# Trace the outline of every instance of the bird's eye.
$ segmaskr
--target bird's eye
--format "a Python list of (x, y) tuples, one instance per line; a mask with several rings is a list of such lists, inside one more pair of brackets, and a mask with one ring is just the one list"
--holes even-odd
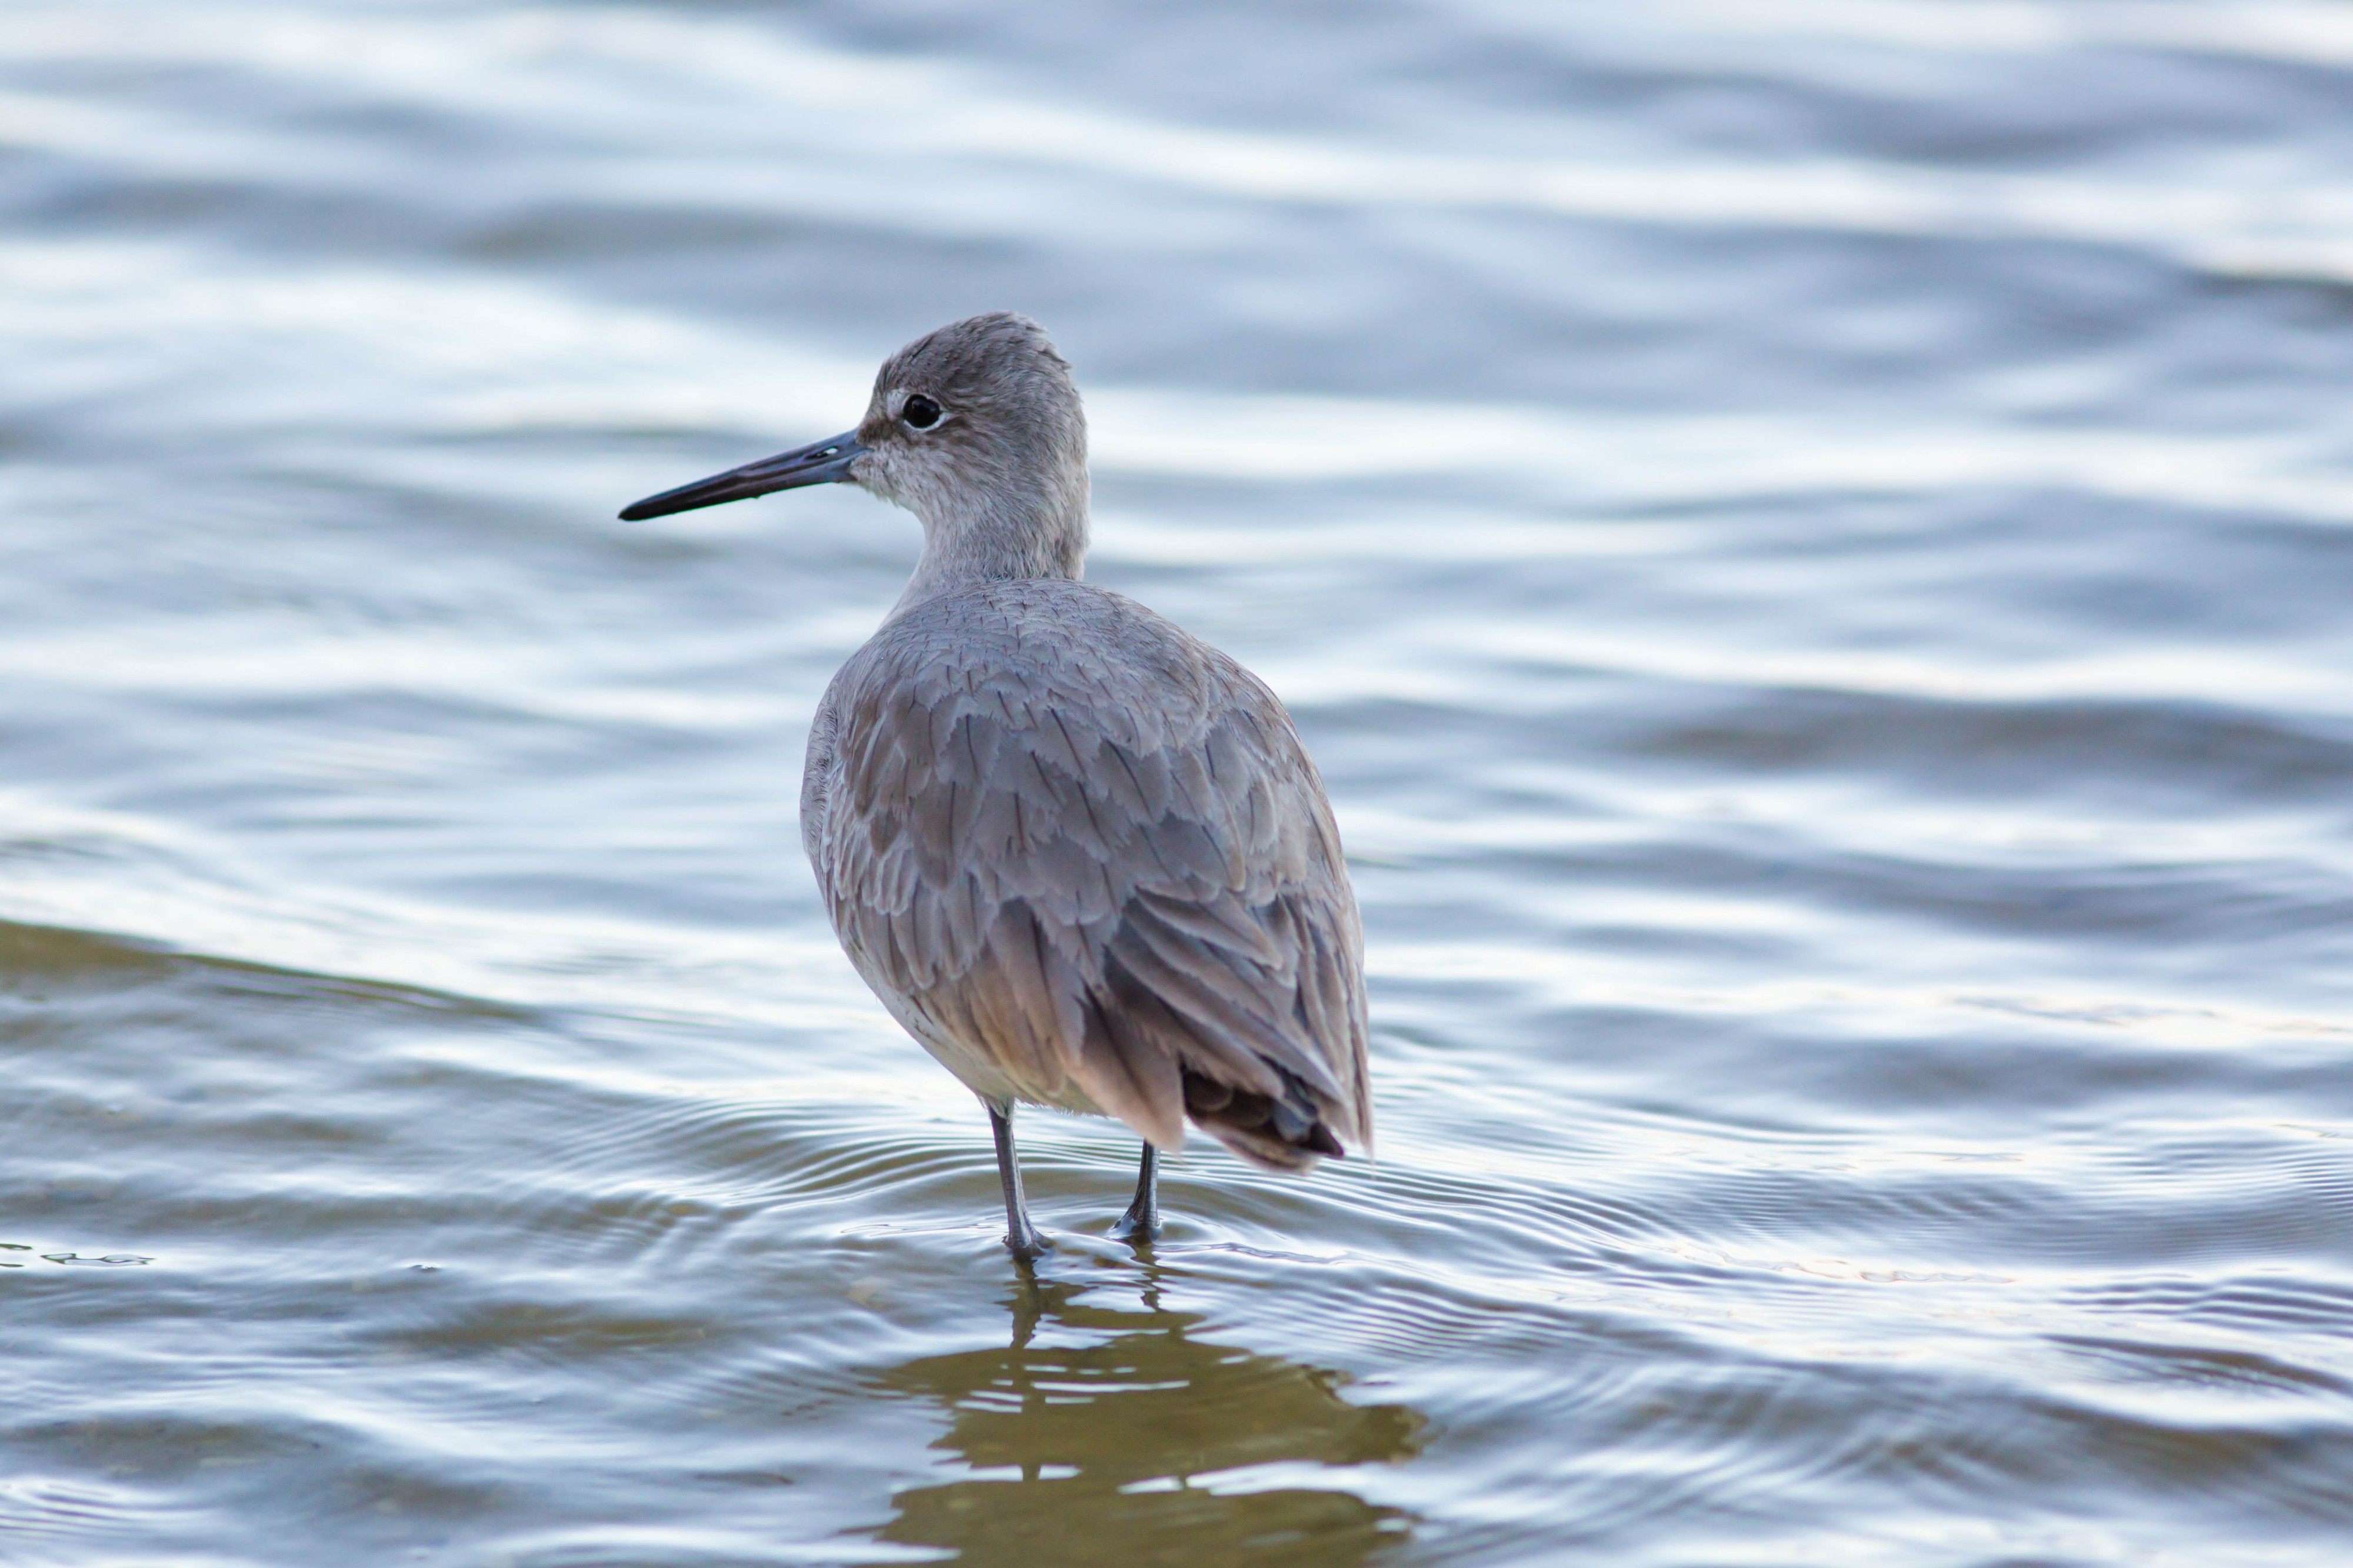
[(904, 423), (913, 429), (927, 429), (937, 424), (942, 416), (942, 409), (935, 401), (923, 395), (913, 395), (905, 401), (901, 416)]

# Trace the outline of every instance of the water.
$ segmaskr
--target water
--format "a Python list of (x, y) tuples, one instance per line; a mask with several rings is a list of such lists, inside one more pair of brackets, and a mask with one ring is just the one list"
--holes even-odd
[[(1186, 5), (542, 5), (16, 0), (0, 24), (0, 1562), (43, 1564), (1540, 1563), (1692, 1568), (2338, 1564), (2353, 1513), (2353, 12), (2320, 3)], [(1038, 315), (1077, 364), (1095, 424), (1099, 537), (1091, 572), (1243, 658), (1289, 700), (1332, 788), (1367, 920), (1381, 1153), (1287, 1182), (1198, 1142), (1166, 1177), (1169, 1236), (1145, 1260), (1110, 1241), (1134, 1144), (1110, 1123), (1026, 1119), (1032, 1203), (1060, 1247), (1027, 1284), (1008, 1260), (982, 1113), (890, 1025), (834, 948), (797, 848), (794, 794), (807, 717), (913, 562), (912, 521), (838, 489), (625, 526), (622, 502), (848, 425), (881, 354), (940, 321), (994, 307)]]

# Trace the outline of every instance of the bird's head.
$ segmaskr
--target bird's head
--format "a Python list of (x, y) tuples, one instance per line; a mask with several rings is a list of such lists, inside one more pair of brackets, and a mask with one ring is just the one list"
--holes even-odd
[(821, 483), (849, 482), (915, 512), (925, 526), (927, 551), (943, 567), (964, 564), (983, 576), (1076, 576), (1085, 543), (1088, 489), (1085, 419), (1070, 368), (1037, 323), (1019, 314), (995, 311), (944, 326), (897, 351), (881, 367), (865, 416), (855, 429), (639, 500), (619, 513), (631, 521)]

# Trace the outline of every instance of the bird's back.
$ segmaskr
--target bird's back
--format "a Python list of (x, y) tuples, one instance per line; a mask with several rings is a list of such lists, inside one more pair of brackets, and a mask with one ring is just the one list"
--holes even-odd
[(1277, 698), (1240, 665), (1130, 599), (1074, 580), (1035, 578), (977, 583), (922, 601), (893, 617), (836, 676), (814, 723), (803, 790), (803, 837), (842, 945), (887, 1007), (984, 1100), (1018, 1100), (1115, 1115), (1159, 1147), (1175, 1147), (1187, 1116), (1249, 1159), (1286, 1169), (1371, 1140), (1360, 927), (1322, 784)]

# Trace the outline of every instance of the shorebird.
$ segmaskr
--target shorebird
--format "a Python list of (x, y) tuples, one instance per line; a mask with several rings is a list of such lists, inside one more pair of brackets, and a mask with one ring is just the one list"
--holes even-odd
[(802, 837), (842, 948), (892, 1016), (988, 1109), (1014, 1256), (1032, 1259), (1047, 1245), (1029, 1217), (1012, 1130), (1017, 1103), (1116, 1117), (1144, 1140), (1134, 1199), (1111, 1234), (1143, 1242), (1158, 1233), (1157, 1153), (1181, 1145), (1187, 1119), (1250, 1163), (1295, 1172), (1372, 1141), (1360, 921), (1321, 780), (1280, 700), (1240, 664), (1129, 598), (1082, 581), (1091, 495), (1083, 410), (1069, 365), (1036, 322), (1001, 311), (948, 324), (885, 360), (857, 428), (639, 500), (618, 514), (631, 521), (819, 483), (849, 483), (913, 511), (923, 528), (921, 559), (896, 606), (831, 681), (812, 721), (800, 800)]

